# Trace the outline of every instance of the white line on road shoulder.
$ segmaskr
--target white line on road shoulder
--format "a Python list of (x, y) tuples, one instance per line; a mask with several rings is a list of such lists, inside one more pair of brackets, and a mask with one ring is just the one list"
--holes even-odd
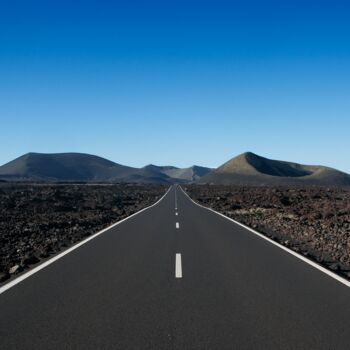
[(180, 225), (179, 227), (179, 222), (176, 222), (176, 229), (179, 229)]
[(179, 253), (176, 254), (175, 265), (175, 277), (178, 278), (182, 278), (182, 263), (181, 254)]
[(100, 231), (96, 233), (84, 240), (71, 247), (59, 254), (46, 261), (32, 269), (13, 280), (9, 282), (0, 288), (0, 295), (6, 291), (24, 280), (38, 272), (66, 255), (80, 247), (89, 241), (95, 238), (105, 232), (127, 220), (128, 220), (144, 211), (149, 209), (155, 206), (161, 202), (166, 196), (170, 192), (171, 187), (170, 186), (166, 193), (155, 203), (119, 221)]
[(292, 255), (306, 263), (311, 266), (315, 268), (346, 286), (350, 288), (350, 281), (349, 281), (342, 277), (329, 270), (313, 261), (308, 259), (305, 257), (275, 241), (245, 225), (227, 216), (208, 207), (203, 206), (195, 201), (183, 190), (181, 186), (180, 187), (183, 193), (196, 205), (200, 207), (210, 211), (242, 227), (263, 239)]

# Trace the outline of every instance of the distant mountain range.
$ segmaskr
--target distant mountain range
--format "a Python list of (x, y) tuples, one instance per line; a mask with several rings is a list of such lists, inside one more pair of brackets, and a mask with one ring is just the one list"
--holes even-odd
[(60, 181), (117, 182), (152, 183), (184, 183), (193, 182), (212, 170), (209, 168), (194, 166), (183, 169), (171, 166), (162, 166), (148, 165), (142, 168), (137, 168), (121, 165), (100, 157), (93, 155), (78, 153), (60, 153), (54, 154), (28, 153), (0, 167), (0, 179), (11, 181)]
[(68, 181), (91, 182), (124, 182), (161, 184), (182, 183), (215, 184), (247, 186), (350, 186), (350, 175), (332, 168), (321, 166), (314, 166), (269, 159), (247, 152), (233, 158), (216, 169), (198, 166), (193, 166), (186, 168), (179, 168), (172, 166), (162, 166), (150, 165), (140, 168), (131, 167), (118, 164), (104, 158), (92, 155), (79, 153), (60, 153), (54, 154), (28, 153), (0, 167), (0, 180), (13, 181)]

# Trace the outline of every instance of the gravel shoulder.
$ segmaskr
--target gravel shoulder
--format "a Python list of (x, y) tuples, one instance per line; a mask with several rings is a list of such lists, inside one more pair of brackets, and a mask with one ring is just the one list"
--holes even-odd
[(0, 183), (0, 283), (23, 272), (31, 267), (110, 225), (156, 202), (165, 192), (168, 187), (162, 186), (127, 184), (52, 184)]
[(345, 188), (330, 189), (314, 187), (306, 188), (299, 188), (243, 187), (203, 185), (199, 186), (193, 185), (185, 187), (189, 195), (200, 204), (209, 207), (254, 229), (297, 252), (350, 279), (350, 190)]

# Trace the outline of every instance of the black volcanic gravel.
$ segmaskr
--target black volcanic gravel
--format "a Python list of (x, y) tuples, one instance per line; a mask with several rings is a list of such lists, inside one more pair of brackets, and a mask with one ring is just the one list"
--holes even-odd
[(30, 266), (66, 248), (113, 223), (122, 219), (141, 209), (154, 203), (165, 193), (167, 187), (161, 186), (122, 184), (103, 185), (93, 184), (12, 184), (0, 183), (0, 283), (12, 276), (19, 273)]
[(185, 188), (192, 198), (203, 205), (207, 206), (253, 228), (286, 246), (313, 259), (321, 264), (350, 278), (350, 189), (306, 188), (283, 188), (249, 187), (219, 186), (198, 186), (192, 185)]

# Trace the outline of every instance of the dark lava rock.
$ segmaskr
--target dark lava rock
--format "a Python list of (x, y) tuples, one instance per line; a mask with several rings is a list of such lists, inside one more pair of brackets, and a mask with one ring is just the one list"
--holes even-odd
[(0, 278), (5, 281), (9, 276), (9, 270), (13, 275), (48, 257), (123, 218), (157, 201), (165, 192), (167, 187), (163, 186), (128, 184), (55, 184), (13, 183), (0, 183)]
[(5, 281), (10, 278), (10, 275), (8, 273), (4, 272), (0, 272), (0, 283)]
[(346, 188), (336, 188), (328, 189), (319, 187), (299, 188), (275, 187), (250, 187), (194, 185), (186, 186), (186, 190), (193, 199), (253, 228), (296, 251), (301, 253), (333, 270), (348, 276), (350, 269), (350, 190)]
[(30, 265), (38, 263), (40, 260), (34, 255), (33, 255), (29, 254), (31, 255), (26, 255), (23, 260), (23, 263), (26, 265)]

